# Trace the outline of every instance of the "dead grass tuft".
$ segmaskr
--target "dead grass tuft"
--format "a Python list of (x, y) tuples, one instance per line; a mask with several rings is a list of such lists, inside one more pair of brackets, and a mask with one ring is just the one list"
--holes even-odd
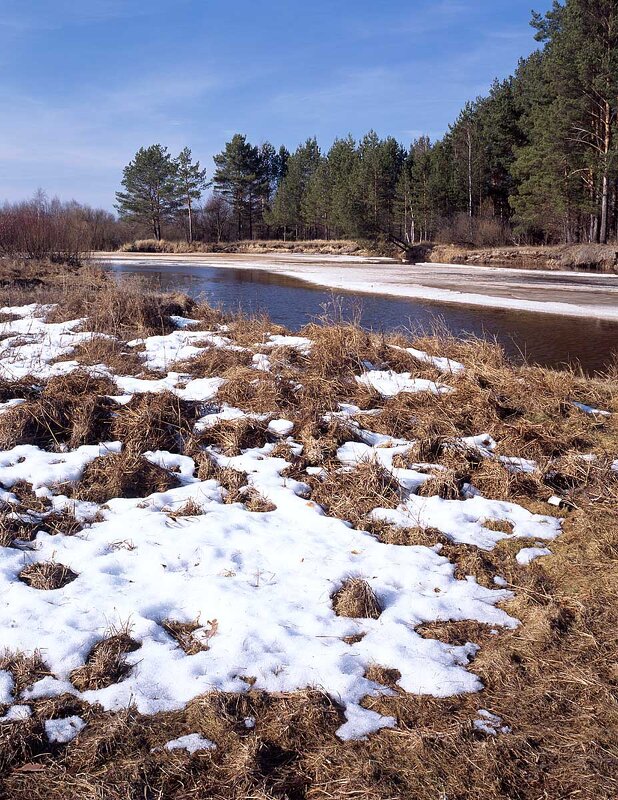
[(78, 691), (85, 691), (101, 689), (121, 681), (131, 671), (131, 666), (126, 663), (126, 654), (138, 650), (141, 645), (131, 638), (128, 626), (118, 629), (111, 629), (108, 635), (94, 646), (88, 656), (84, 665), (73, 670), (70, 676), (70, 680)]
[(20, 572), (19, 579), (32, 588), (39, 590), (54, 590), (62, 588), (76, 579), (79, 576), (68, 567), (56, 562), (51, 561), (49, 562), (39, 562), (28, 565)]
[(267, 513), (276, 510), (276, 506), (256, 490), (251, 487), (243, 493), (242, 497), (245, 507), (250, 511), (256, 513)]
[(20, 510), (37, 513), (43, 513), (49, 510), (51, 506), (51, 502), (49, 498), (45, 496), (38, 497), (33, 488), (32, 484), (23, 480), (19, 480), (13, 484), (10, 488), (11, 493), (18, 499)]
[(401, 690), (397, 683), (401, 678), (401, 673), (397, 669), (385, 667), (378, 664), (372, 663), (366, 669), (364, 677), (369, 680), (380, 685), (385, 686), (393, 690)]
[(225, 503), (242, 502), (242, 496), (241, 489), (247, 486), (247, 475), (244, 471), (221, 467), (216, 462), (208, 453), (200, 452), (194, 456), (198, 468), (197, 475), (200, 480), (217, 480), (226, 492), (225, 499)]
[(38, 393), (37, 385), (36, 381), (32, 378), (25, 377), (17, 381), (8, 380), (4, 378), (0, 378), (0, 402), (3, 403), (13, 399), (33, 399)]
[(396, 525), (391, 524), (382, 520), (373, 519), (366, 529), (382, 543), (404, 546), (421, 546), (432, 547), (438, 544), (445, 544), (449, 542), (449, 539), (437, 529), (429, 527), (425, 528), (417, 527), (404, 528)]
[[(64, 535), (71, 536), (78, 533), (86, 526), (98, 520), (94, 518), (83, 523), (77, 519), (72, 511), (68, 508), (61, 511), (56, 511), (40, 513), (26, 513), (14, 510), (0, 510), (0, 546), (9, 547), (15, 546), (16, 540), (29, 542), (33, 540), (39, 531), (44, 531), (52, 535)], [(29, 504), (27, 499), (23, 494), (21, 503)]]
[(100, 270), (86, 269), (78, 272), (70, 282), (53, 284), (48, 302), (58, 302), (57, 306), (48, 317), (49, 322), (65, 321), (85, 317), (87, 330), (113, 335), (125, 340), (152, 335), (164, 335), (175, 330), (170, 315), (189, 316), (196, 305), (189, 297), (181, 293), (165, 294), (153, 291), (144, 280), (137, 277), (124, 277), (117, 279)]
[(198, 620), (191, 622), (182, 622), (175, 620), (167, 619), (162, 621), (161, 625), (166, 632), (173, 638), (187, 655), (194, 655), (209, 649), (206, 637), (198, 638), (194, 635), (196, 631), (203, 627)]
[(123, 442), (123, 447), (137, 453), (149, 451), (164, 450), (181, 453), (185, 451), (185, 443), (191, 438), (193, 425), (198, 416), (196, 404), (182, 400), (172, 392), (136, 394), (129, 403), (119, 409), (115, 415), (111, 430), (113, 439), (118, 439)]
[(446, 468), (432, 474), (429, 478), (420, 485), (417, 491), (418, 496), (430, 497), (436, 495), (445, 500), (463, 500), (465, 496), (464, 489), (470, 480), (470, 473), (462, 470), (458, 470), (450, 468)]
[(179, 485), (178, 477), (136, 453), (127, 450), (119, 454), (112, 453), (95, 459), (87, 465), (79, 482), (73, 486), (63, 487), (66, 491), (70, 492), (75, 499), (101, 503), (115, 497), (134, 498), (145, 497), (153, 493), (164, 492)]
[(47, 667), (42, 659), (40, 652), (36, 651), (31, 654), (6, 650), (0, 657), (0, 670), (9, 672), (13, 680), (13, 697), (18, 698), (24, 690), (44, 677), (50, 674)]
[(485, 643), (488, 637), (496, 634), (491, 634), (492, 626), (471, 620), (464, 620), (460, 621), (451, 621), (424, 623), (416, 627), (416, 631), (424, 638), (438, 640), (447, 644), (458, 646), (464, 645), (469, 642), (476, 644)]
[(107, 378), (94, 377), (84, 371), (77, 370), (67, 375), (51, 378), (44, 387), (38, 396), (10, 409), (0, 416), (0, 448), (9, 449), (21, 444), (33, 444), (47, 449), (58, 450), (64, 445), (73, 449), (85, 444), (95, 444), (109, 439), (112, 410), (116, 404), (102, 395), (113, 394), (116, 390), (115, 384)]
[(396, 508), (402, 500), (402, 491), (398, 482), (377, 461), (362, 461), (353, 469), (339, 467), (328, 470), (326, 475), (317, 477), (305, 476), (305, 480), (312, 488), (312, 499), (322, 507), (328, 515), (351, 522), (356, 527), (366, 527), (369, 523), (367, 516), (376, 508)]
[(250, 367), (237, 366), (229, 368), (225, 374), (226, 383), (221, 386), (217, 394), (217, 398), (220, 403), (236, 407), (248, 412), (258, 414), (271, 414), (277, 409), (283, 412), (287, 409), (297, 407), (300, 402), (300, 392), (297, 381), (283, 375), (277, 375), (254, 369)]
[(243, 451), (251, 448), (262, 447), (268, 442), (267, 426), (268, 422), (244, 417), (236, 420), (221, 420), (215, 425), (206, 429), (196, 437), (199, 446), (210, 446), (214, 447), (226, 456), (238, 455)]
[(370, 585), (362, 578), (348, 578), (332, 596), (333, 609), (336, 615), (345, 617), (377, 619), (382, 612), (382, 608)]
[[(204, 377), (222, 377), (226, 378), (230, 375), (234, 376), (237, 370), (250, 368), (253, 354), (250, 350), (238, 350), (219, 347), (209, 347), (189, 360), (173, 365), (176, 370), (199, 378)], [(251, 374), (255, 377), (255, 371)]]
[(139, 351), (135, 348), (129, 347), (122, 341), (113, 336), (99, 335), (77, 345), (69, 355), (60, 360), (75, 360), (85, 366), (96, 366), (102, 364), (108, 367), (110, 371), (117, 375), (146, 375), (148, 371), (139, 355)]
[(166, 512), (170, 518), (175, 519), (185, 517), (199, 516), (204, 514), (204, 508), (198, 504), (195, 500), (189, 499), (180, 507), (171, 511)]

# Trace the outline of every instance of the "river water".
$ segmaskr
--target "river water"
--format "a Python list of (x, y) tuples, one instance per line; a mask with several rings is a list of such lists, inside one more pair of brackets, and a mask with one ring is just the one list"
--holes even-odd
[(216, 267), (174, 263), (168, 265), (116, 261), (103, 263), (104, 267), (119, 275), (139, 275), (154, 287), (166, 291), (181, 291), (229, 311), (241, 310), (247, 313), (265, 312), (276, 322), (294, 331), (324, 315), (341, 311), (346, 319), (358, 318), (363, 326), (374, 331), (410, 330), (428, 332), (439, 322), (456, 336), (470, 334), (498, 341), (511, 358), (556, 368), (566, 365), (579, 366), (588, 374), (606, 369), (618, 354), (618, 323), (598, 319), (569, 317), (519, 311), (510, 311), (366, 294), (360, 295), (311, 286), (304, 282), (278, 274), (244, 268)]

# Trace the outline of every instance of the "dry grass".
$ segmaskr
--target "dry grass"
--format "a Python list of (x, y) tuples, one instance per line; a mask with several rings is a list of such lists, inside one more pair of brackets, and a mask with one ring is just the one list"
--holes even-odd
[(578, 244), (547, 246), (524, 246), (481, 248), (470, 248), (449, 244), (430, 246), (422, 255), (422, 259), (440, 263), (478, 264), (514, 267), (519, 269), (546, 270), (580, 270), (611, 273), (618, 273), (618, 264), (615, 245), (585, 244)]
[(32, 494), (22, 496), (20, 506), (0, 509), (0, 546), (7, 547), (15, 546), (16, 541), (31, 542), (40, 530), (49, 534), (70, 536), (78, 534), (86, 526), (100, 520), (95, 517), (85, 522), (78, 520), (73, 512), (67, 508), (60, 511), (46, 511), (33, 513), (27, 506), (31, 505), (29, 497), (37, 498)]
[(242, 489), (247, 486), (247, 474), (243, 471), (219, 466), (214, 459), (208, 453), (201, 451), (193, 455), (197, 466), (197, 475), (200, 480), (215, 480), (222, 486), (225, 491), (225, 495), (224, 499), (226, 503), (242, 502)]
[(204, 514), (204, 508), (192, 499), (188, 499), (183, 505), (176, 509), (164, 512), (172, 519), (197, 516)]
[(28, 565), (19, 573), (19, 579), (32, 588), (45, 591), (54, 590), (62, 588), (76, 579), (79, 576), (68, 567), (53, 561), (48, 562), (39, 562)]
[(272, 240), (244, 240), (232, 242), (194, 242), (189, 244), (185, 241), (172, 240), (141, 239), (121, 245), (121, 252), (154, 253), (210, 253), (214, 252), (231, 253), (270, 253), (277, 252), (290, 253), (346, 255), (353, 254), (368, 255), (367, 248), (368, 244), (364, 247), (355, 241), (347, 240), (302, 240), (294, 241)]
[(88, 318), (85, 327), (90, 331), (103, 333), (125, 339), (154, 335), (163, 335), (175, 330), (170, 315), (188, 316), (197, 304), (184, 294), (164, 294), (155, 292), (139, 277), (125, 277), (115, 280), (97, 269), (82, 270), (70, 284), (56, 290), (58, 297), (58, 305), (48, 318), (49, 321), (62, 321), (84, 317)]
[(117, 391), (115, 385), (108, 378), (94, 377), (83, 371), (77, 370), (67, 375), (51, 378), (39, 394), (10, 409), (0, 416), (0, 448), (9, 449), (21, 444), (33, 444), (46, 449), (59, 450), (63, 444), (73, 449), (84, 444), (94, 444), (110, 439), (111, 411), (115, 406), (114, 402), (103, 396)]
[(18, 500), (18, 508), (22, 511), (38, 513), (44, 513), (50, 510), (51, 504), (49, 497), (36, 495), (31, 484), (23, 480), (19, 480), (10, 487), (10, 491)]
[(209, 347), (201, 353), (185, 362), (180, 362), (174, 365), (174, 369), (180, 372), (189, 374), (195, 377), (220, 377), (227, 378), (229, 374), (234, 372), (236, 368), (247, 368), (251, 365), (253, 352), (245, 350), (237, 350), (219, 347)]
[(267, 513), (276, 510), (276, 506), (256, 490), (251, 487), (249, 489), (243, 492), (241, 496), (245, 506), (250, 511), (256, 513)]
[(306, 476), (302, 479), (312, 487), (311, 498), (323, 508), (328, 515), (351, 522), (357, 528), (363, 528), (368, 524), (367, 515), (376, 508), (396, 508), (403, 499), (402, 491), (398, 482), (376, 461), (362, 461), (353, 469), (340, 467), (329, 469), (325, 475), (318, 477)]
[(198, 416), (196, 404), (181, 400), (172, 391), (171, 392), (147, 393), (134, 395), (131, 401), (116, 412), (111, 429), (112, 438), (123, 442), (124, 447), (138, 453), (147, 451), (166, 450), (171, 452), (184, 453), (185, 443), (191, 438), (193, 426)]
[(196, 631), (204, 627), (197, 619), (191, 622), (183, 622), (167, 619), (162, 621), (161, 625), (166, 632), (173, 638), (187, 655), (194, 655), (209, 649), (208, 641), (216, 633), (217, 627), (216, 621), (209, 622), (210, 628), (208, 632), (199, 638), (194, 635)]
[(63, 356), (60, 360), (75, 360), (85, 366), (95, 366), (103, 363), (112, 373), (119, 375), (139, 375), (146, 378), (148, 372), (136, 348), (129, 347), (122, 341), (114, 337), (99, 335), (77, 345), (69, 355)]
[(9, 672), (13, 680), (13, 696), (18, 698), (25, 689), (44, 677), (50, 674), (38, 650), (31, 654), (27, 654), (20, 652), (5, 651), (0, 657), (0, 670)]
[(106, 637), (94, 645), (88, 656), (84, 665), (73, 670), (70, 676), (71, 682), (80, 691), (97, 690), (121, 681), (131, 671), (131, 666), (126, 663), (125, 657), (127, 653), (137, 651), (141, 645), (131, 638), (129, 627), (124, 627), (117, 629), (112, 629)]
[[(344, 720), (338, 704), (316, 691), (269, 695), (252, 689), (245, 695), (214, 693), (193, 700), (183, 711), (144, 717), (131, 710), (112, 714), (90, 708), (87, 725), (78, 740), (54, 752), (37, 733), (51, 710), (34, 704), (35, 718), (11, 725), (0, 746), (0, 767), (4, 774), (3, 796), (16, 800), (125, 800), (131, 796), (178, 800), (206, 796), (228, 800), (302, 798), (373, 800), (456, 798), (460, 800), (537, 800), (542, 797), (613, 799), (617, 793), (618, 741), (616, 737), (616, 626), (618, 622), (615, 588), (618, 583), (618, 519), (603, 509), (572, 512), (565, 521), (565, 533), (551, 546), (555, 556), (532, 564), (513, 582), (518, 598), (507, 607), (523, 621), (521, 627), (492, 635), (456, 622), (422, 627), (420, 633), (456, 644), (465, 640), (483, 643), (473, 666), (486, 685), (482, 693), (441, 699), (396, 693), (393, 697), (367, 699), (366, 705), (398, 718), (398, 729), (382, 731), (364, 742), (340, 743), (333, 734)], [(194, 755), (158, 750), (166, 741), (195, 731), (217, 743), (217, 749)], [(513, 732), (492, 737), (476, 731), (472, 723), (481, 707), (498, 714)], [(394, 687), (397, 676), (386, 666), (370, 665), (366, 677)], [(256, 720), (253, 729), (245, 725), (247, 717)]]
[(197, 436), (197, 443), (201, 446), (212, 446), (228, 457), (238, 455), (244, 450), (256, 447), (262, 447), (268, 442), (267, 421), (256, 420), (244, 417), (237, 420), (223, 420), (218, 422), (213, 426), (206, 429)]
[(332, 596), (333, 609), (337, 615), (345, 617), (378, 619), (383, 610), (379, 601), (369, 584), (362, 578), (348, 578)]
[(172, 473), (149, 461), (139, 454), (127, 449), (118, 455), (114, 453), (96, 458), (87, 465), (79, 482), (73, 486), (61, 487), (76, 499), (102, 503), (115, 497), (134, 498), (145, 497), (156, 492), (165, 492), (179, 485), (178, 478)]

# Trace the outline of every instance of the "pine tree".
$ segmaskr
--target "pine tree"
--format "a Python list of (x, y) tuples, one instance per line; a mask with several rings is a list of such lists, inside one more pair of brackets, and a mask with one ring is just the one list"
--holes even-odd
[(404, 157), (404, 153), (400, 145), (391, 137), (381, 141), (375, 131), (371, 131), (360, 141), (359, 152), (364, 211), (362, 226), (366, 235), (377, 238), (380, 234), (389, 235), (392, 231), (392, 217), (397, 185)]
[[(591, 222), (590, 238), (605, 243), (608, 237), (609, 225), (609, 183), (617, 175), (618, 159), (616, 136), (616, 120), (618, 113), (618, 5), (615, 0), (567, 0), (564, 7), (555, 1), (552, 10), (543, 17), (534, 14), (533, 25), (537, 30), (537, 40), (546, 42), (545, 52), (552, 89), (570, 105), (571, 128), (569, 136), (581, 154), (589, 173), (590, 198), (594, 206)], [(586, 171), (580, 173), (586, 181)]]
[(344, 139), (336, 139), (330, 149), (327, 156), (329, 167), (332, 190), (331, 203), (331, 223), (338, 235), (359, 236), (363, 235), (364, 206), (361, 179), (360, 160), (355, 140), (349, 136)]
[(268, 217), (271, 224), (284, 228), (284, 238), (286, 237), (288, 228), (294, 228), (296, 238), (299, 238), (300, 230), (308, 227), (309, 222), (303, 214), (303, 206), (304, 198), (312, 176), (320, 163), (321, 157), (319, 147), (315, 138), (311, 138), (297, 148), (295, 152), (286, 159), (285, 174), (281, 181), (274, 200), (271, 213)]
[(244, 135), (235, 134), (222, 152), (214, 157), (216, 169), (213, 179), (215, 190), (227, 200), (234, 212), (236, 219), (237, 235), (240, 240), (246, 230), (250, 238), (253, 238), (253, 227), (256, 207), (256, 203), (264, 191), (264, 177), (261, 165), (259, 149), (249, 143)]
[(321, 238), (330, 239), (330, 221), (332, 186), (329, 162), (327, 158), (322, 157), (318, 165), (309, 178), (301, 203), (301, 211), (303, 219), (309, 227), (310, 232)]
[(161, 240), (161, 223), (174, 218), (182, 203), (178, 184), (176, 164), (164, 146), (157, 144), (146, 148), (140, 148), (131, 162), (124, 168), (122, 184), (124, 191), (116, 193), (116, 207), (121, 219), (139, 222), (150, 226), (156, 239)]
[(193, 163), (191, 150), (186, 146), (180, 153), (176, 160), (176, 171), (178, 184), (182, 197), (183, 203), (187, 211), (187, 238), (189, 243), (193, 242), (193, 209), (194, 203), (198, 201), (207, 185), (205, 169), (201, 169), (199, 161)]

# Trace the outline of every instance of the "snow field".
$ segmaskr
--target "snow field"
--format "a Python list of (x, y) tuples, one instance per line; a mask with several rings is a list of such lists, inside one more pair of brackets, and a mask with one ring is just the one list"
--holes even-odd
[[(0, 701), (17, 719), (29, 700), (68, 692), (113, 711), (134, 703), (142, 714), (179, 709), (198, 695), (211, 691), (246, 692), (250, 677), (256, 689), (286, 693), (310, 687), (320, 688), (342, 705), (346, 720), (337, 733), (344, 740), (361, 738), (397, 722), (360, 706), (363, 697), (392, 691), (365, 676), (371, 664), (399, 670), (402, 690), (439, 697), (480, 690), (481, 683), (468, 666), (478, 647), (471, 643), (459, 646), (421, 637), (415, 627), (429, 622), (473, 620), (495, 627), (513, 628), (519, 623), (498, 606), (512, 595), (502, 587), (488, 590), (471, 577), (455, 579), (455, 566), (434, 547), (387, 545), (343, 520), (330, 517), (307, 496), (307, 485), (281, 475), (291, 462), (274, 454), (274, 441), (227, 458), (211, 448), (208, 455), (221, 467), (247, 473), (247, 484), (275, 507), (261, 514), (240, 503), (225, 504), (225, 489), (215, 480), (198, 480), (194, 459), (162, 450), (143, 454), (151, 461), (178, 474), (180, 487), (136, 499), (111, 498), (103, 505), (74, 501), (59, 493), (58, 485), (78, 482), (86, 465), (99, 456), (122, 451), (121, 441), (84, 446), (72, 451), (50, 453), (28, 444), (0, 453), (0, 500), (16, 508), (19, 502), (10, 489), (22, 480), (31, 484), (37, 495), (49, 497), (53, 510), (71, 509), (80, 520), (98, 519), (73, 537), (39, 532), (31, 550), (0, 547), (0, 649), (41, 653), (51, 674), (15, 696), (11, 675), (0, 671)], [(434, 527), (453, 540), (489, 550), (504, 537), (549, 541), (561, 533), (559, 519), (533, 514), (515, 503), (485, 499), (472, 486), (465, 502), (413, 494), (430, 477), (421, 464), (395, 468), (392, 458), (409, 450), (412, 442), (376, 433), (350, 418), (374, 413), (343, 404), (338, 415), (353, 427), (357, 440), (343, 443), (336, 455), (343, 468), (352, 468), (364, 460), (377, 461), (399, 481), (403, 500), (397, 509), (374, 509), (373, 516), (399, 526)], [(114, 378), (123, 403), (139, 392), (174, 391), (181, 398), (202, 404), (215, 400), (222, 378), (196, 378), (167, 370), (211, 347), (239, 349), (223, 328), (213, 332), (190, 330), (194, 321), (178, 317), (176, 332), (129, 343), (142, 346), (145, 366), (164, 375), (156, 380), (111, 375), (104, 365), (90, 369)], [(47, 325), (41, 307), (1, 309), (17, 318), (0, 324), (0, 333), (11, 333), (0, 354), (0, 374), (13, 379), (29, 375), (41, 380), (79, 366), (73, 361), (50, 363), (93, 334), (73, 332), (83, 321)], [(127, 625), (139, 648), (125, 656), (129, 669), (123, 679), (103, 688), (78, 691), (70, 680), (72, 672), (86, 663), (94, 646), (115, 629)], [(383, 610), (377, 619), (340, 617), (333, 611), (332, 596), (349, 578), (363, 578), (374, 592)], [(450, 393), (452, 388), (403, 373), (368, 368), (356, 380), (390, 398), (400, 392)], [(25, 584), (19, 576), (28, 563), (62, 563), (78, 576), (62, 588), (42, 592)], [(168, 620), (199, 623), (195, 635), (205, 634), (206, 649), (188, 656), (162, 624)], [(85, 725), (78, 716), (46, 723), (49, 741), (70, 741)], [(294, 422), (278, 417), (267, 424), (269, 433), (299, 455), (303, 446), (294, 440)], [(195, 430), (251, 415), (226, 405), (201, 416)], [(464, 369), (460, 363), (411, 349), (409, 354), (451, 375)], [(286, 346), (308, 353), (313, 343), (303, 337), (271, 336), (261, 349)], [(492, 459), (495, 443), (487, 433), (459, 441)], [(194, 733), (166, 745), (192, 752), (214, 746)], [(516, 558), (521, 565), (551, 551), (540, 547), (522, 549)], [(478, 730), (500, 729), (501, 722), (480, 713)], [(510, 470), (534, 470), (533, 462), (507, 459)], [(267, 353), (253, 361), (257, 371), (271, 369)], [(488, 521), (510, 522), (511, 534), (487, 526)], [(185, 517), (181, 511), (190, 500), (201, 511)]]

